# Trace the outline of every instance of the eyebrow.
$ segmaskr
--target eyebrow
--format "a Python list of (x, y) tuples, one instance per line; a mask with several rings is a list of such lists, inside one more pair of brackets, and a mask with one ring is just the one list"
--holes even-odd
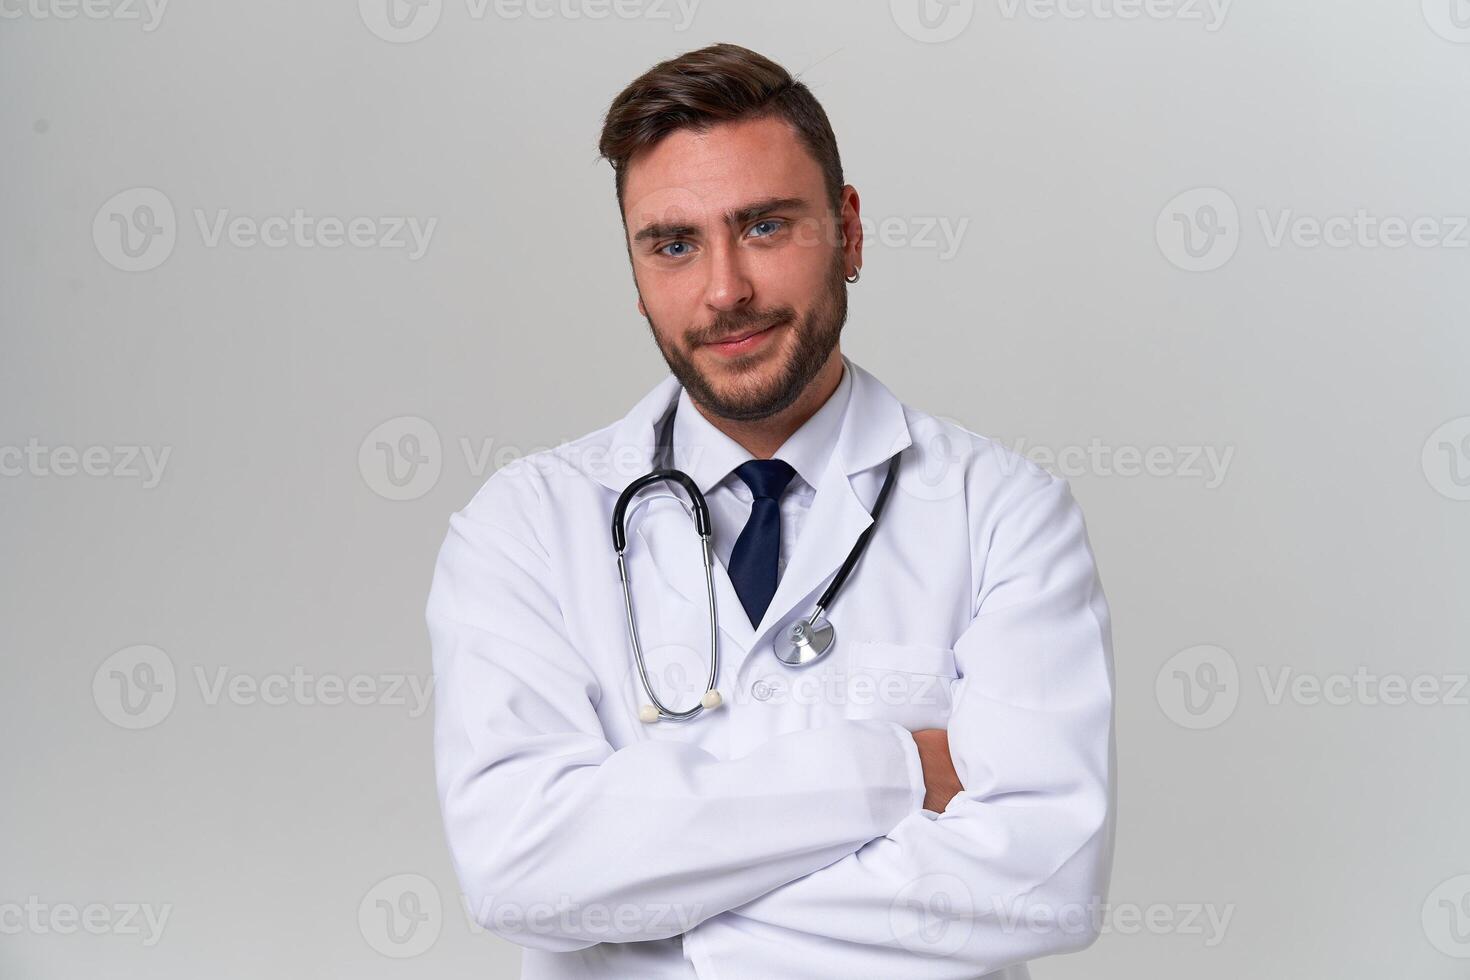
[[(725, 223), (733, 227), (740, 226), (779, 210), (799, 210), (807, 207), (807, 200), (800, 198), (776, 198), (772, 197), (748, 204), (725, 212), (723, 216)], [(663, 238), (687, 238), (696, 236), (700, 228), (689, 223), (655, 222), (641, 228), (632, 238), (634, 243)]]

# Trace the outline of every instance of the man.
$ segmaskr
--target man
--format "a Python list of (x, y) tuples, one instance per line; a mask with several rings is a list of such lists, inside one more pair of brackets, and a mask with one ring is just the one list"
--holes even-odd
[[(863, 241), (857, 192), (844, 182), (831, 125), (809, 90), (772, 62), (740, 46), (716, 45), (656, 66), (621, 93), (608, 111), (600, 147), (613, 166), (640, 310), (671, 372), (622, 421), (498, 471), (450, 524), (427, 605), (435, 668), (438, 785), (452, 857), (471, 910), (484, 927), (525, 947), (525, 978), (1024, 978), (1028, 959), (1083, 948), (1096, 937), (1111, 864), (1114, 754), (1110, 621), (1081, 516), (1066, 483), (985, 438), (906, 406), (839, 350), (849, 283), (858, 281)], [(689, 721), (668, 721), (647, 707), (608, 528), (621, 490), (672, 458), (709, 500), (718, 631), (718, 698)], [(664, 486), (625, 514), (627, 574), (651, 692), (675, 712), (702, 703), (711, 635), (704, 566), (681, 492)], [(792, 625), (805, 619), (869, 525), (868, 546), (828, 612), (838, 640), (826, 656), (796, 669), (775, 658)], [(878, 522), (870, 517), (895, 454), (901, 466)]]

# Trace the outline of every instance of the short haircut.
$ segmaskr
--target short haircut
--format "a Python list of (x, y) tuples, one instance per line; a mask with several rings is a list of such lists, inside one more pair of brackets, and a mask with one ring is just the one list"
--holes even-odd
[(599, 144), (600, 157), (608, 159), (614, 169), (617, 200), (622, 213), (627, 167), (634, 157), (680, 129), (706, 131), (715, 123), (776, 117), (786, 121), (822, 169), (828, 200), (834, 214), (839, 214), (843, 175), (836, 139), (825, 111), (805, 84), (795, 79), (787, 70), (762, 55), (738, 45), (723, 43), (692, 51), (654, 66), (626, 87), (612, 102), (604, 121)]

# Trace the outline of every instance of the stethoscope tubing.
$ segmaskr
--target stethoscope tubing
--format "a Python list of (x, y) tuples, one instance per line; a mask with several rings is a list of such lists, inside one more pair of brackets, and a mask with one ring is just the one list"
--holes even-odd
[[(623, 554), (620, 550), (617, 555), (617, 562), (622, 589), (629, 633), (641, 685), (662, 720), (681, 721), (691, 719), (706, 709), (702, 702), (680, 712), (664, 705), (652, 688), (648, 678), (646, 666), (636, 625)], [(714, 690), (717, 681), (719, 665), (718, 622), (714, 594), (712, 549), (709, 534), (700, 534), (707, 589), (710, 630), (710, 668), (705, 687), (706, 691)]]
[[(687, 721), (720, 702), (716, 688), (719, 666), (718, 622), (713, 575), (712, 528), (707, 502), (692, 477), (678, 469), (661, 468), (635, 479), (620, 494), (612, 512), (611, 529), (629, 636), (640, 682), (657, 717), (644, 720)], [(625, 559), (627, 542), (625, 520), (629, 505), (642, 489), (665, 479), (679, 484), (688, 496), (701, 548), (706, 584), (710, 629), (710, 668), (701, 702), (683, 711), (671, 709), (660, 700), (651, 685), (636, 623)], [(902, 452), (893, 455), (871, 514), (872, 521), (862, 532), (831, 582), (821, 595), (806, 624), (813, 625), (825, 614), (865, 552), (896, 480)]]

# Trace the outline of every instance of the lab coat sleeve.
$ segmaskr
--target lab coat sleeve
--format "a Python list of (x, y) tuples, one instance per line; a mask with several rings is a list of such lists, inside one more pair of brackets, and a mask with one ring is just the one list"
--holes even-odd
[[(594, 706), (604, 693), (585, 656), (568, 639), (561, 608), (581, 600), (562, 589), (552, 560), (538, 537), (545, 486), (500, 470), (453, 519), (437, 561), (426, 612), (434, 661), (436, 782), (450, 851), (469, 914), (486, 929), (523, 946), (565, 952), (601, 943), (665, 939), (845, 856), (922, 808), (923, 773), (912, 737), (895, 723), (872, 720), (782, 735), (738, 759), (723, 760), (681, 741), (646, 740), (614, 750), (605, 737)], [(609, 640), (624, 648), (622, 619), (608, 621)]]
[(917, 980), (973, 977), (1048, 954), (1077, 951), (1095, 940), (1111, 867), (1113, 812), (1113, 679), (1110, 620), (1080, 511), (1065, 482), (1036, 467), (1025, 475), (1026, 488), (973, 544), (983, 557), (974, 618), (955, 644), (960, 675), (948, 729), (951, 752), (963, 789), (940, 815), (922, 811), (833, 865), (778, 888), (731, 913), (782, 931), (778, 942), (798, 957), (805, 942), (832, 958), (844, 946), (862, 947), (860, 962), (874, 974)]

